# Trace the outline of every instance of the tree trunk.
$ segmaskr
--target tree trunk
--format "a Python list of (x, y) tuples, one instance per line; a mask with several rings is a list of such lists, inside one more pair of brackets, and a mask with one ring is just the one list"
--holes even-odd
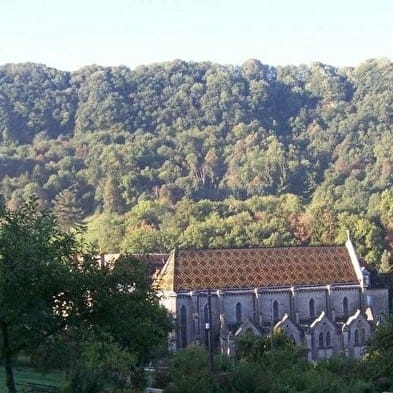
[(7, 324), (3, 322), (1, 325), (1, 327), (3, 338), (3, 352), (5, 368), (6, 381), (6, 385), (9, 393), (16, 393), (15, 383), (13, 373), (11, 361), (11, 355), (9, 345), (8, 328)]

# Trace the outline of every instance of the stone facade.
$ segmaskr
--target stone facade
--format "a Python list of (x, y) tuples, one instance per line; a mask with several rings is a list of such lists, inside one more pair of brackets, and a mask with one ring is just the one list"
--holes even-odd
[[(172, 350), (183, 348), (191, 344), (207, 345), (208, 329), (212, 329), (212, 342), (216, 349), (229, 355), (234, 355), (236, 338), (249, 331), (256, 335), (268, 334), (272, 329), (283, 329), (296, 343), (305, 347), (310, 361), (327, 358), (342, 353), (348, 356), (359, 357), (372, 333), (376, 324), (388, 314), (389, 310), (387, 289), (373, 288), (368, 270), (362, 269), (349, 239), (345, 246), (273, 248), (264, 249), (183, 251), (173, 252), (158, 276), (155, 283), (162, 292), (162, 302), (171, 313), (176, 327), (170, 338)], [(209, 297), (211, 305), (211, 321), (209, 321)]]

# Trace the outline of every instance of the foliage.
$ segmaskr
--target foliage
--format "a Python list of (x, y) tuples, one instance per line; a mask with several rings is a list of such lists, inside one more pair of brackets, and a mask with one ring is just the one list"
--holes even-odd
[(97, 393), (103, 390), (104, 386), (110, 386), (113, 392), (126, 392), (130, 391), (131, 387), (143, 389), (144, 382), (138, 374), (140, 369), (136, 366), (136, 358), (129, 352), (121, 348), (111, 337), (106, 334), (100, 336), (85, 337), (81, 344), (81, 353), (73, 363), (69, 377), (69, 384), (66, 386), (65, 391), (75, 393)]
[(62, 191), (58, 194), (54, 200), (53, 213), (56, 218), (59, 228), (64, 231), (69, 231), (71, 227), (75, 225), (80, 224), (82, 216), (82, 211), (77, 205), (76, 194), (74, 189), (69, 188)]
[(264, 366), (272, 368), (277, 367), (291, 367), (292, 364), (296, 364), (300, 367), (304, 367), (305, 365), (306, 356), (304, 348), (297, 346), (282, 330), (277, 330), (271, 335), (265, 335), (261, 337), (255, 337), (252, 333), (244, 335), (237, 340), (237, 352), (239, 360), (260, 364), (264, 364)]
[(77, 311), (73, 306), (73, 302), (80, 293), (75, 283), (73, 255), (83, 251), (73, 235), (60, 232), (56, 227), (53, 217), (45, 212), (38, 210), (35, 200), (31, 200), (16, 211), (1, 210), (0, 221), (0, 327), (2, 338), (1, 349), (5, 364), (9, 391), (14, 391), (11, 360), (21, 351), (30, 351), (37, 347), (41, 342), (65, 327)]
[(141, 378), (141, 366), (163, 352), (166, 345), (167, 335), (172, 327), (166, 311), (159, 304), (157, 296), (148, 284), (145, 263), (125, 255), (120, 257), (115, 265), (102, 266), (100, 262), (82, 242), (78, 241), (75, 233), (59, 231), (53, 216), (46, 211), (39, 210), (35, 201), (31, 200), (17, 210), (2, 209), (0, 219), (0, 311), (1, 350), (4, 361), (9, 393), (15, 392), (12, 370), (12, 360), (22, 351), (33, 358), (39, 364), (71, 371), (71, 390), (81, 392), (99, 391), (106, 382), (121, 390), (127, 386), (140, 387), (143, 382)]
[(170, 386), (165, 389), (165, 393), (208, 393), (211, 391), (213, 383), (212, 375), (208, 366), (208, 354), (206, 350), (200, 347), (190, 347), (190, 348), (180, 351), (173, 360), (170, 371), (173, 382)]
[(96, 280), (90, 290), (91, 298), (89, 323), (100, 328), (107, 333), (123, 348), (134, 354), (139, 365), (151, 360), (166, 348), (168, 332), (173, 328), (165, 308), (159, 305), (157, 294), (150, 287), (146, 274), (146, 266), (144, 262), (127, 255), (123, 255), (118, 259), (113, 267), (101, 268), (96, 275)]
[[(283, 332), (277, 332), (272, 338), (267, 336), (257, 337), (251, 334), (247, 334), (237, 340), (238, 359), (228, 367), (228, 362), (216, 362), (216, 368), (212, 374), (208, 368), (208, 357), (206, 351), (192, 347), (185, 349), (176, 355), (170, 372), (173, 382), (165, 391), (170, 392), (180, 392), (193, 391), (194, 386), (202, 392), (248, 393), (252, 392), (263, 393), (273, 392), (282, 393), (315, 393), (319, 392), (332, 393), (372, 393), (378, 391), (377, 384), (370, 381), (367, 365), (362, 361), (349, 358), (339, 357), (314, 364), (307, 361), (303, 350), (296, 347)], [(203, 377), (206, 381), (205, 386), (200, 382)]]
[[(310, 65), (273, 67), (252, 59), (239, 66), (175, 61), (135, 68), (89, 66), (71, 73), (36, 64), (9, 64), (0, 67), (0, 192), (9, 208), (16, 209), (32, 194), (37, 195), (41, 206), (59, 210), (60, 198), (73, 187), (76, 199), (68, 198), (67, 214), (58, 221), (67, 227), (92, 215), (103, 224), (101, 250), (114, 250), (114, 242), (132, 253), (167, 250), (175, 246), (192, 247), (211, 247), (343, 242), (346, 229), (350, 230), (360, 254), (369, 262), (379, 267), (384, 251), (393, 252), (393, 224), (392, 207), (393, 163), (391, 155), (393, 95), (389, 87), (393, 77), (393, 63), (385, 58), (368, 60), (354, 68), (338, 68), (320, 63)], [(285, 211), (284, 194), (296, 199), (298, 204), (294, 211)], [(272, 198), (256, 206), (253, 198)], [(118, 222), (124, 223), (125, 227), (114, 231)]]
[(390, 385), (393, 386), (393, 318), (390, 318), (378, 327), (370, 343), (367, 354), (367, 364), (370, 376), (375, 379), (384, 378), (388, 379)]
[(125, 227), (124, 218), (116, 213), (103, 212), (102, 214), (96, 215), (90, 218), (87, 223), (87, 231), (85, 235), (86, 241), (96, 245), (100, 253), (115, 253), (119, 251), (119, 244), (121, 244), (125, 235)]

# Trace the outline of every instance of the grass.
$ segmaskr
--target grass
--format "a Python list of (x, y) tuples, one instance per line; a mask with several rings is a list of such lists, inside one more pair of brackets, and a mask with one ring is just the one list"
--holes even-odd
[[(65, 378), (64, 373), (57, 371), (50, 371), (46, 373), (41, 373), (34, 369), (29, 367), (19, 366), (14, 366), (14, 374), (15, 382), (19, 384), (28, 383), (26, 382), (61, 387), (65, 384)], [(7, 393), (8, 391), (5, 384), (5, 376), (4, 367), (0, 364), (0, 393)]]

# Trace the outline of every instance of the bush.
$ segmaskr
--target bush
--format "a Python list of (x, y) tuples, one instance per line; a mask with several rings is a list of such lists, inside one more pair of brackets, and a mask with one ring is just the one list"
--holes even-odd
[(212, 374), (209, 369), (208, 362), (208, 352), (204, 349), (200, 347), (190, 347), (179, 352), (174, 358), (170, 368), (170, 373), (173, 383), (165, 389), (165, 393), (210, 393), (213, 388), (213, 381)]

